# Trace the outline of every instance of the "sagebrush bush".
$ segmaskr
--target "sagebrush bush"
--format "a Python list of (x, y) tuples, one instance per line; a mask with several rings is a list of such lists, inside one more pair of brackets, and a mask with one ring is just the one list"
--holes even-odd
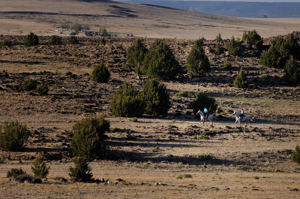
[(77, 157), (73, 159), (73, 163), (75, 164), (75, 167), (70, 166), (69, 169), (70, 172), (69, 175), (71, 178), (75, 178), (76, 180), (86, 182), (90, 181), (93, 175), (91, 172), (91, 168), (89, 166), (86, 158), (81, 157)]
[(240, 44), (240, 43), (235, 40), (234, 36), (232, 36), (230, 41), (226, 43), (226, 48), (229, 52), (230, 54), (235, 55), (239, 55), (241, 49)]
[(105, 140), (105, 131), (109, 131), (110, 125), (109, 121), (105, 120), (103, 116), (99, 116), (95, 118), (93, 117), (85, 118), (78, 122), (73, 125), (73, 137), (71, 142), (71, 146), (74, 157), (75, 156), (83, 157), (88, 159), (101, 158), (103, 155), (106, 148)]
[(234, 85), (238, 88), (247, 88), (248, 86), (248, 81), (242, 69), (241, 68), (237, 76), (234, 81)]
[(196, 40), (187, 58), (187, 64), (186, 62), (187, 67), (187, 71), (196, 76), (203, 76), (203, 75), (211, 70), (210, 65), (209, 59), (208, 58), (205, 54), (203, 47), (203, 43), (204, 39), (203, 38), (201, 39)]
[(142, 84), (143, 89), (141, 93), (142, 98), (145, 103), (145, 113), (148, 114), (157, 116), (162, 115), (167, 115), (168, 111), (169, 110), (171, 106), (170, 97), (166, 89), (166, 86), (158, 82), (159, 81), (148, 79), (150, 80), (144, 80)]
[(178, 62), (169, 46), (167, 45), (162, 41), (157, 39), (154, 42), (149, 49), (149, 50), (144, 59), (144, 61), (142, 67), (142, 72), (150, 77), (155, 78), (168, 79), (172, 79), (176, 77), (181, 71), (181, 68)]
[(71, 36), (69, 40), (69, 44), (79, 44), (79, 42), (77, 38), (78, 37), (72, 36)]
[(196, 114), (198, 111), (199, 110), (203, 111), (205, 106), (208, 110), (210, 114), (211, 113), (216, 112), (218, 104), (217, 106), (216, 101), (214, 98), (207, 95), (203, 93), (199, 93), (197, 96), (197, 98), (193, 103), (192, 101), (191, 107), (192, 105), (194, 115), (196, 115)]
[(97, 45), (101, 44), (102, 45), (106, 45), (106, 39), (102, 37), (103, 38), (99, 39), (97, 43), (99, 44)]
[(5, 151), (17, 151), (23, 149), (25, 144), (29, 137), (30, 133), (28, 130), (26, 125), (24, 124), (22, 124), (17, 121), (13, 122), (9, 122), (11, 123), (6, 122), (5, 121), (4, 126), (0, 126), (0, 148)]
[(180, 97), (188, 97), (189, 95), (190, 94), (184, 91), (181, 91), (177, 93), (176, 92), (175, 96)]
[(143, 63), (144, 59), (145, 56), (148, 51), (148, 50), (143, 43), (143, 40), (141, 39), (137, 39), (132, 46), (129, 47), (127, 51), (127, 62), (130, 67), (134, 68), (134, 69), (137, 73), (141, 73), (141, 67)]
[(141, 97), (141, 96), (138, 91), (137, 91), (133, 88), (131, 84), (124, 83), (121, 88), (120, 88), (113, 92), (113, 97), (110, 104), (110, 108), (112, 113), (112, 115), (124, 117), (141, 117), (145, 110), (145, 103)]
[(300, 65), (297, 65), (297, 61), (296, 60), (292, 55), (286, 64), (284, 68), (285, 75), (284, 76), (284, 80), (291, 86), (296, 86), (300, 84)]
[(92, 80), (99, 83), (99, 82), (106, 83), (107, 83), (110, 77), (110, 73), (107, 67), (106, 68), (102, 62), (101, 64), (96, 66), (92, 72)]
[(232, 68), (232, 64), (231, 63), (228, 59), (227, 57), (224, 61), (223, 65), (225, 69), (231, 69)]
[(37, 87), (37, 81), (29, 78), (30, 79), (26, 79), (22, 84), (22, 87), (26, 90), (28, 91), (33, 90), (35, 90)]
[(17, 168), (13, 168), (7, 172), (7, 177), (10, 178), (15, 178), (20, 175), (25, 174), (27, 173), (23, 171), (22, 168), (18, 169)]
[(48, 94), (49, 89), (47, 85), (46, 84), (42, 84), (38, 86), (37, 85), (36, 92), (41, 95), (45, 95)]
[(34, 177), (39, 178), (46, 178), (46, 177), (49, 173), (50, 165), (48, 168), (46, 165), (44, 160), (39, 155), (34, 161), (31, 166), (31, 169), (34, 175)]
[(38, 36), (31, 32), (31, 33), (28, 34), (25, 39), (24, 44), (26, 46), (32, 46), (37, 45), (39, 44), (39, 40)]
[(254, 31), (249, 31), (247, 32), (245, 31), (242, 37), (242, 41), (247, 45), (255, 45), (259, 47), (262, 47), (263, 41), (263, 40), (260, 35), (255, 31), (257, 30), (252, 30)]
[(295, 150), (292, 154), (292, 161), (297, 163), (300, 164), (300, 147), (297, 145), (295, 148)]
[(62, 40), (61, 37), (54, 35), (53, 35), (49, 41), (46, 43), (49, 45), (61, 45), (62, 44)]

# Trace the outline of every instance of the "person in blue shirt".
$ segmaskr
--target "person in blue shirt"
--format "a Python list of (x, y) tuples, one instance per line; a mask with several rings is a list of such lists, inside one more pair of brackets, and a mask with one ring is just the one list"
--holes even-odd
[(208, 110), (205, 106), (204, 109), (204, 115), (206, 119), (208, 115)]

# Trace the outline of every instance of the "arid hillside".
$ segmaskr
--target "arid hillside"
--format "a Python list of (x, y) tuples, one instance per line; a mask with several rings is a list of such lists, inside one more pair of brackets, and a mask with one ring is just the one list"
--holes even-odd
[(300, 20), (291, 18), (287, 19), (256, 19), (238, 18), (215, 15), (170, 8), (112, 1), (87, 1), (65, 0), (64, 1), (52, 0), (47, 1), (41, 0), (27, 0), (29, 1), (18, 0), (13, 1), (5, 0), (0, 2), (0, 34), (23, 35), (33, 32), (39, 35), (51, 35), (56, 34), (69, 35), (71, 31), (61, 28), (65, 25), (72, 25), (79, 24), (84, 26), (88, 26), (91, 30), (98, 31), (101, 27), (105, 27), (110, 32), (121, 35), (125, 35), (129, 34), (134, 36), (156, 38), (180, 38), (195, 39), (202, 37), (209, 39), (214, 39), (218, 33), (222, 34), (223, 38), (229, 38), (233, 35), (240, 38), (244, 30), (256, 30), (260, 33), (262, 37), (267, 37), (286, 34), (290, 33), (299, 29), (300, 25)]

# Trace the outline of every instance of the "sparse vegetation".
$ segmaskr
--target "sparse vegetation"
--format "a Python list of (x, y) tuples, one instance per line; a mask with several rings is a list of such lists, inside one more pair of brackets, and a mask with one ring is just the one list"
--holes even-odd
[(188, 97), (189, 95), (189, 93), (182, 91), (181, 91), (177, 93), (176, 92), (175, 96), (180, 97)]
[(231, 63), (228, 59), (227, 57), (224, 61), (223, 65), (225, 69), (231, 69), (232, 68), (232, 64)]
[(71, 147), (73, 151), (73, 155), (76, 156), (83, 157), (87, 159), (100, 158), (102, 157), (106, 148), (105, 140), (105, 132), (110, 130), (110, 122), (106, 120), (105, 120), (103, 116), (99, 116), (97, 117), (91, 117), (85, 118), (78, 122), (73, 125), (73, 137), (71, 143)]
[(46, 178), (46, 177), (49, 173), (50, 165), (48, 168), (46, 165), (44, 160), (39, 155), (34, 161), (31, 166), (31, 169), (34, 175), (34, 177), (39, 178)]
[(155, 40), (153, 44), (151, 46), (148, 53), (146, 54), (142, 67), (142, 72), (150, 77), (155, 78), (169, 79), (173, 79), (181, 72), (181, 68), (178, 62), (169, 46), (165, 44), (162, 40)]
[(77, 157), (73, 159), (73, 163), (75, 164), (75, 167), (70, 166), (69, 169), (70, 172), (69, 175), (71, 178), (75, 178), (76, 181), (88, 182), (92, 180), (91, 179), (93, 175), (91, 172), (91, 168), (89, 166), (86, 158), (81, 157)]
[(192, 175), (190, 174), (185, 174), (184, 173), (183, 178), (192, 178)]
[(5, 151), (17, 151), (23, 149), (25, 144), (29, 137), (30, 133), (28, 130), (26, 125), (18, 122), (19, 121), (14, 121), (16, 122), (6, 122), (5, 121), (4, 126), (0, 126), (0, 148)]
[(211, 70), (210, 65), (209, 59), (208, 58), (205, 54), (203, 47), (203, 44), (204, 38), (196, 40), (187, 58), (187, 71), (196, 76), (203, 76), (203, 75)]
[(49, 89), (47, 85), (46, 84), (42, 84), (38, 86), (37, 85), (36, 92), (41, 95), (45, 95), (48, 94)]
[(248, 81), (242, 69), (241, 68), (235, 80), (234, 81), (234, 85), (238, 88), (247, 88), (248, 86)]
[(48, 42), (47, 41), (48, 45), (61, 45), (62, 44), (62, 40), (61, 37), (55, 35), (54, 34)]
[(106, 45), (106, 39), (103, 37), (99, 39), (97, 43), (98, 43), (99, 46), (100, 44), (104, 46)]
[(77, 38), (78, 37), (72, 36), (71, 36), (69, 40), (69, 44), (79, 44), (79, 42)]
[(92, 73), (92, 77), (93, 81), (98, 82), (107, 83), (110, 77), (110, 73), (108, 69), (107, 70), (107, 66), (106, 68), (102, 62), (101, 64), (96, 66)]

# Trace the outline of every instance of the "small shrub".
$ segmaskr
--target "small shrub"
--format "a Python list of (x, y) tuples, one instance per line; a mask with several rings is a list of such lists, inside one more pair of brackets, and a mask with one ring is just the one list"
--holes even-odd
[(49, 173), (49, 171), (50, 167), (47, 167), (43, 159), (39, 156), (38, 156), (32, 164), (31, 167), (32, 172), (34, 173), (34, 177), (39, 178), (46, 178), (46, 177)]
[(157, 116), (162, 115), (167, 115), (168, 111), (169, 110), (171, 106), (170, 97), (166, 89), (166, 86), (162, 84), (155, 80), (144, 80), (142, 84), (143, 89), (141, 93), (141, 97), (145, 103), (146, 107), (145, 108), (145, 113), (148, 114)]
[(182, 91), (181, 91), (177, 93), (176, 92), (175, 96), (180, 97), (188, 97), (189, 95), (189, 93)]
[(100, 44), (104, 46), (106, 45), (106, 41), (105, 38), (102, 37), (102, 38), (98, 40), (98, 45), (100, 45)]
[(143, 43), (143, 40), (141, 39), (137, 39), (132, 46), (129, 47), (127, 51), (127, 61), (129, 66), (133, 68), (137, 73), (141, 73), (141, 69), (144, 59), (145, 55), (147, 54), (148, 50)]
[(216, 41), (221, 42), (222, 40), (221, 34), (219, 32), (216, 37)]
[(43, 84), (42, 84), (38, 86), (37, 85), (36, 92), (41, 95), (45, 95), (48, 94), (49, 89), (47, 85)]
[(235, 167), (239, 170), (256, 170), (259, 168), (257, 166), (253, 166), (243, 165), (238, 165)]
[(300, 84), (300, 65), (297, 65), (297, 63), (296, 59), (292, 56), (288, 61), (285, 66), (284, 69), (285, 74), (284, 76), (284, 80), (291, 86), (296, 86)]
[(28, 91), (33, 90), (35, 90), (37, 87), (37, 81), (29, 78), (30, 79), (25, 80), (22, 85), (23, 88)]
[(72, 36), (71, 36), (69, 40), (69, 44), (79, 44), (79, 42), (77, 38), (78, 37)]
[(137, 91), (133, 88), (131, 84), (124, 83), (122, 87), (113, 92), (113, 97), (110, 104), (110, 108), (112, 113), (112, 115), (124, 117), (140, 117), (144, 113), (145, 107), (145, 103), (141, 97), (138, 91)]
[(230, 41), (226, 43), (226, 48), (229, 52), (230, 54), (235, 55), (239, 55), (241, 49), (240, 44), (239, 42), (235, 40), (234, 36), (232, 36)]
[(217, 53), (217, 54), (221, 52), (221, 48), (219, 44), (217, 43), (215, 47), (215, 53)]
[(110, 73), (108, 69), (107, 70), (107, 66), (106, 68), (103, 63), (101, 64), (96, 66), (92, 73), (92, 77), (93, 81), (98, 82), (107, 83), (110, 77)]
[(110, 36), (110, 35), (107, 31), (105, 27), (101, 28), (99, 30), (100, 37), (101, 36), (103, 37)]
[(244, 74), (242, 69), (240, 69), (240, 71), (237, 76), (235, 80), (234, 81), (234, 85), (238, 88), (247, 88), (248, 86), (248, 81), (245, 75)]
[(82, 157), (75, 157), (77, 158), (73, 159), (73, 163), (75, 164), (75, 167), (70, 166), (69, 169), (70, 172), (69, 175), (71, 178), (75, 178), (76, 180), (86, 182), (91, 181), (92, 176), (91, 169), (88, 164), (87, 159), (86, 159)]
[(5, 121), (4, 126), (0, 126), (0, 148), (5, 151), (17, 151), (23, 149), (24, 147), (25, 142), (28, 140), (30, 133), (27, 129), (27, 126), (24, 124), (22, 124), (17, 121), (9, 123)]
[(48, 45), (61, 45), (62, 43), (61, 37), (55, 35), (54, 34), (48, 42), (47, 41)]
[(151, 46), (149, 50), (144, 59), (143, 64), (141, 70), (142, 72), (150, 77), (156, 78), (169, 79), (173, 79), (182, 71), (180, 66), (179, 63), (175, 57), (175, 56), (169, 46), (167, 45), (162, 41), (157, 39)]
[(295, 148), (295, 150), (292, 154), (292, 161), (297, 163), (300, 164), (300, 147), (297, 145)]
[(11, 47), (12, 46), (12, 42), (6, 39), (0, 44), (0, 47), (3, 46)]
[(211, 160), (212, 158), (212, 156), (207, 154), (203, 155), (198, 155), (198, 160), (202, 161), (207, 160)]
[(183, 176), (181, 175), (179, 175), (175, 178), (178, 179), (183, 179)]
[(184, 174), (183, 177), (186, 178), (192, 178), (192, 175), (190, 174)]
[(38, 45), (39, 43), (39, 41), (38, 36), (31, 32), (31, 33), (26, 36), (24, 43), (25, 46), (31, 46)]
[(105, 120), (103, 116), (100, 116), (96, 118), (91, 117), (82, 119), (82, 120), (78, 122), (73, 125), (73, 137), (71, 143), (71, 147), (73, 151), (73, 155), (76, 156), (83, 157), (89, 159), (96, 158), (100, 158), (103, 154), (106, 148), (105, 142), (104, 137), (105, 139), (105, 132), (110, 130), (109, 129), (110, 125), (109, 121)]
[(197, 98), (193, 103), (192, 101), (191, 107), (192, 105), (194, 115), (199, 111), (197, 110), (201, 110), (203, 111), (205, 106), (208, 109), (209, 113), (212, 113), (216, 111), (218, 105), (216, 104), (216, 100), (212, 97), (205, 95), (207, 94), (201, 93), (199, 94), (198, 94)]
[(12, 168), (11, 170), (7, 172), (7, 177), (10, 178), (15, 178), (20, 175), (25, 174), (27, 173), (23, 171), (22, 168), (18, 169), (16, 168)]
[(137, 122), (138, 120), (135, 116), (134, 118), (130, 118), (129, 121), (132, 122)]
[(232, 64), (231, 63), (228, 59), (227, 57), (224, 61), (224, 64), (223, 65), (225, 69), (231, 69), (232, 68)]
[(203, 75), (211, 70), (210, 65), (209, 59), (208, 58), (205, 54), (203, 47), (203, 44), (204, 38), (196, 40), (187, 58), (187, 64), (186, 62), (187, 67), (187, 71), (196, 76), (203, 76)]

